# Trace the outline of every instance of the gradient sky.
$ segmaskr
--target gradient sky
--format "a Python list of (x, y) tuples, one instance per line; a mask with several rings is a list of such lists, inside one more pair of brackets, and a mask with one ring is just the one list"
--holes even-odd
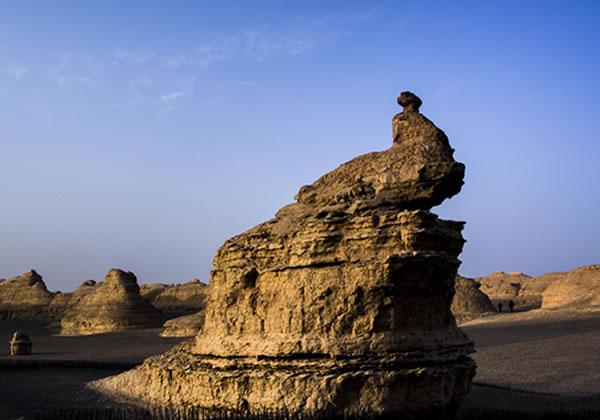
[(273, 1), (163, 2), (133, 1), (3, 1), (0, 9), (0, 277), (9, 277), (33, 267), (43, 275), (50, 289), (71, 290), (88, 278), (100, 279), (111, 266), (134, 271), (142, 282), (183, 282), (195, 277), (207, 282), (213, 254), (224, 240), (269, 218), (303, 186), (356, 155), (391, 146), (391, 117), (401, 110), (394, 101), (401, 90), (412, 90), (425, 101), (421, 111), (447, 133), (459, 159), (468, 166), (464, 192), (433, 210), (444, 217), (467, 221), (461, 273), (472, 277), (500, 270), (537, 274), (600, 262), (600, 1), (430, 2)]

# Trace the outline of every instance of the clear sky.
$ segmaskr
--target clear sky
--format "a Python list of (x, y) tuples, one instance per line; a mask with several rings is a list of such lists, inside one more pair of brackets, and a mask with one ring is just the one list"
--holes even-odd
[(50, 289), (71, 290), (88, 278), (100, 279), (111, 266), (134, 271), (142, 282), (183, 282), (197, 277), (207, 282), (213, 254), (225, 239), (273, 216), (277, 209), (292, 200), (298, 188), (357, 155), (391, 146), (391, 117), (400, 110), (394, 101), (401, 90), (412, 90), (425, 101), (421, 111), (447, 132), (458, 159), (468, 166), (464, 192), (433, 210), (444, 217), (467, 221), (461, 272), (472, 277), (500, 270), (537, 274), (600, 262), (600, 1), (399, 2), (355, 1), (170, 1), (3, 1), (0, 12), (0, 277), (9, 277), (33, 267), (43, 275)]

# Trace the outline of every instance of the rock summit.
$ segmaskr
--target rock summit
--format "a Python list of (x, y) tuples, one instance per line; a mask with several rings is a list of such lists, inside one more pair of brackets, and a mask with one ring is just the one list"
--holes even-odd
[(111, 332), (132, 329), (157, 327), (161, 325), (160, 318), (157, 311), (147, 301), (141, 297), (136, 277), (134, 273), (112, 268), (106, 275), (104, 281), (98, 283), (86, 281), (74, 292), (71, 305), (65, 313), (60, 322), (61, 334), (68, 335), (84, 335)]

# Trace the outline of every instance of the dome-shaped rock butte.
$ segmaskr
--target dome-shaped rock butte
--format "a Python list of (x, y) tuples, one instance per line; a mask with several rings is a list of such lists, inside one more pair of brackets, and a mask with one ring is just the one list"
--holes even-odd
[(465, 166), (455, 161), (446, 135), (418, 111), (422, 100), (407, 91), (398, 97), (405, 110), (393, 118), (393, 145), (389, 150), (361, 155), (299, 190), (295, 203), (282, 208), (274, 218), (226, 241), (216, 253), (211, 274), (211, 291), (203, 328), (194, 340), (148, 360), (134, 370), (93, 383), (94, 388), (109, 394), (149, 404), (185, 405), (293, 413), (368, 415), (385, 414), (419, 418), (434, 418), (453, 414), (468, 391), (476, 365), (467, 355), (473, 350), (472, 341), (457, 327), (450, 310), (463, 239), (461, 233), (464, 223), (441, 220), (428, 210), (461, 190)]
[(49, 292), (41, 276), (34, 270), (32, 269), (19, 275), (4, 281), (0, 282), (0, 319), (24, 319), (48, 321), (52, 319), (54, 315), (60, 317), (61, 313), (57, 315), (53, 312), (50, 306), (52, 301), (58, 294)]
[(455, 283), (455, 294), (452, 303), (451, 309), (455, 318), (458, 323), (464, 323), (477, 318), (497, 313), (495, 307), (487, 295), (480, 290), (481, 285), (472, 279), (457, 276)]
[(110, 269), (102, 282), (97, 284), (89, 280), (83, 283), (73, 294), (72, 303), (66, 311), (61, 320), (61, 335), (86, 335), (141, 328), (159, 327), (161, 324), (159, 315), (153, 307), (140, 296), (137, 279), (133, 273), (117, 269)]

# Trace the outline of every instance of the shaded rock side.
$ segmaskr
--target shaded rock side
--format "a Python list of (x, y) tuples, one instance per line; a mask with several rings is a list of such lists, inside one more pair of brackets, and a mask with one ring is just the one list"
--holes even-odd
[(533, 306), (537, 307), (541, 306), (542, 300), (542, 295), (544, 291), (552, 281), (552, 278), (545, 276), (533, 277), (521, 272), (509, 272), (499, 271), (483, 277), (476, 278), (475, 281), (481, 284), (481, 291), (484, 293), (496, 304), (500, 302), (506, 303), (511, 300), (517, 305), (522, 306)]
[(295, 203), (281, 209), (274, 218), (225, 242), (215, 255), (204, 325), (195, 340), (145, 362), (135, 370), (93, 383), (93, 387), (108, 394), (149, 404), (196, 405), (207, 407), (311, 413), (396, 414), (419, 418), (452, 415), (468, 391), (475, 366), (469, 355), (473, 344), (457, 327), (450, 310), (462, 244), (462, 222), (444, 221), (428, 211), (430, 207), (460, 191), (465, 166), (454, 161), (446, 135), (418, 112), (417, 97), (404, 92), (399, 99), (406, 110), (393, 118), (394, 143), (390, 149), (358, 157), (301, 189)]
[(175, 285), (152, 284), (140, 286), (140, 292), (142, 296), (151, 303), (154, 308), (162, 312), (189, 312), (202, 310), (206, 305), (209, 293), (209, 286), (196, 279), (187, 283)]
[(556, 273), (549, 273), (544, 276), (550, 278), (551, 283), (543, 294), (542, 309), (587, 309), (600, 310), (600, 264), (586, 266), (580, 267), (568, 272)]
[(457, 276), (455, 283), (455, 294), (452, 303), (451, 310), (456, 320), (459, 324), (464, 323), (477, 318), (497, 313), (496, 308), (490, 300), (488, 296), (480, 290), (481, 285), (472, 279)]
[(164, 337), (192, 337), (197, 335), (204, 323), (204, 311), (197, 312), (168, 320), (163, 324), (163, 330), (160, 335)]
[(104, 281), (98, 284), (84, 284), (74, 292), (72, 299), (74, 303), (68, 308), (60, 322), (61, 334), (66, 335), (83, 335), (103, 333), (133, 329), (159, 327), (161, 322), (157, 312), (149, 303), (140, 296), (136, 277), (133, 273), (111, 268), (105, 277)]
[(49, 292), (41, 276), (34, 270), (30, 270), (19, 275), (0, 282), (0, 319), (19, 319), (51, 321), (54, 316), (59, 316), (63, 314), (55, 315), (54, 311), (49, 310), (49, 306), (56, 294)]

